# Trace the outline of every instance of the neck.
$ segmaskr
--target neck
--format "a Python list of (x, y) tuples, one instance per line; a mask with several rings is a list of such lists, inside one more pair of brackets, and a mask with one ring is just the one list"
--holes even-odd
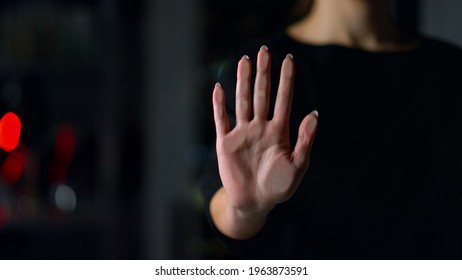
[(412, 40), (399, 30), (393, 23), (389, 14), (389, 6), (388, 0), (315, 0), (309, 15), (299, 22), (288, 28), (289, 35), (301, 41), (314, 44), (336, 44), (354, 48), (358, 48), (373, 51), (383, 51), (404, 49), (413, 46)]

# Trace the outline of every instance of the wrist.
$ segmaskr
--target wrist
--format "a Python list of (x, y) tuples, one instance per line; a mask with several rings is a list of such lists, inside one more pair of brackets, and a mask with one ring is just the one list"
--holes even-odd
[(245, 209), (245, 210), (236, 208), (230, 203), (228, 195), (225, 189), (221, 187), (215, 194), (210, 203), (210, 212), (214, 223), (217, 229), (223, 234), (233, 239), (242, 240), (248, 239), (259, 233), (266, 223), (268, 215), (272, 208)]

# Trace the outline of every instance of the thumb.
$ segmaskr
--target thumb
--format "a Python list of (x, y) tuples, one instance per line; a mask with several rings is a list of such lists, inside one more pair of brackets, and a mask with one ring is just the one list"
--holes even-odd
[(317, 128), (319, 113), (315, 110), (309, 114), (305, 117), (300, 125), (298, 135), (297, 141), (293, 153), (293, 162), (296, 167), (304, 170), (305, 171), (308, 169), (311, 150), (312, 144), (313, 144)]

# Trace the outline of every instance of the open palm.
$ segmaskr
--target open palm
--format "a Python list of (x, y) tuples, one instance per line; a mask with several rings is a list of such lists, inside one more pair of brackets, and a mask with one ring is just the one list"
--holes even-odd
[[(294, 149), (291, 148), (289, 138), (289, 120), (293, 94), (294, 64), (293, 57), (289, 54), (283, 61), (273, 119), (268, 120), (270, 85), (270, 54), (266, 47), (262, 47), (258, 55), (255, 85), (253, 92), (253, 101), (251, 97), (251, 63), (248, 57), (244, 56), (238, 64), (236, 94), (236, 126), (231, 130), (225, 108), (224, 92), (220, 84), (216, 85), (213, 98), (215, 123), (217, 134), (217, 152), (220, 175), (232, 207), (248, 213), (267, 213), (279, 203), (287, 200), (293, 195), (309, 165), (309, 155), (314, 138), (317, 125), (317, 112), (315, 111), (305, 117), (300, 126), (297, 142)], [(253, 106), (253, 119), (249, 118)]]

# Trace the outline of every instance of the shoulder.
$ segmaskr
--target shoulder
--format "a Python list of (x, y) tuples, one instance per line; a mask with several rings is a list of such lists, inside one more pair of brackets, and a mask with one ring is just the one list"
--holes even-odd
[(429, 50), (439, 52), (444, 51), (450, 53), (448, 54), (457, 55), (462, 55), (462, 49), (454, 44), (449, 42), (434, 38), (426, 37), (423, 38), (423, 43)]
[(458, 92), (462, 92), (460, 84), (460, 73), (462, 73), (462, 49), (454, 44), (452, 43), (432, 38), (423, 38), (423, 41), (419, 49), (414, 52), (415, 56), (413, 56), (416, 60), (416, 65), (429, 81), (434, 81), (439, 82), (440, 85), (445, 88), (449, 88)]
[(452, 43), (432, 38), (423, 38), (422, 49), (427, 58), (432, 60), (437, 61), (441, 64), (457, 66), (462, 68), (462, 49), (454, 44)]

